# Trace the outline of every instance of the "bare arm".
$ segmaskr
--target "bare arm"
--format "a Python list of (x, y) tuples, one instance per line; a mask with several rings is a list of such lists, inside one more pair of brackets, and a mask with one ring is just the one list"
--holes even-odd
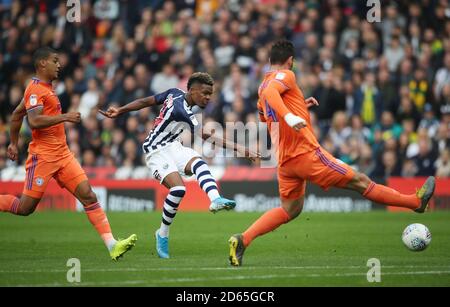
[(80, 112), (71, 112), (57, 115), (53, 116), (43, 115), (42, 116), (43, 108), (36, 108), (29, 111), (27, 115), (28, 115), (28, 121), (32, 129), (40, 129), (50, 127), (61, 123), (66, 121), (75, 123), (79, 123), (81, 121)]
[(18, 144), (19, 133), (22, 125), (23, 119), (26, 114), (25, 104), (23, 98), (22, 100), (12, 113), (10, 127), (10, 136), (11, 144), (16, 145)]
[(8, 158), (14, 161), (18, 159), (19, 150), (18, 149), (18, 145), (19, 133), (22, 125), (23, 119), (26, 114), (25, 104), (23, 98), (22, 100), (12, 113), (10, 127), (10, 143), (7, 149), (7, 154)]
[(233, 149), (233, 150), (238, 152), (251, 161), (255, 161), (257, 159), (261, 158), (261, 154), (258, 152), (253, 152), (244, 146), (241, 145), (230, 141), (225, 138), (219, 138), (213, 135), (208, 133), (202, 132), (202, 138), (207, 141), (210, 142), (214, 143), (226, 149)]
[(305, 102), (307, 106), (307, 108), (310, 108), (314, 106), (318, 106), (319, 104), (319, 103), (314, 97), (310, 97), (306, 99)]
[(154, 96), (148, 96), (150, 97), (146, 97), (138, 99), (137, 99), (119, 108), (111, 107), (108, 108), (107, 111), (99, 110), (99, 114), (100, 113), (105, 116), (111, 118), (115, 118), (124, 113), (125, 113), (138, 110), (155, 105), (156, 105), (156, 100)]

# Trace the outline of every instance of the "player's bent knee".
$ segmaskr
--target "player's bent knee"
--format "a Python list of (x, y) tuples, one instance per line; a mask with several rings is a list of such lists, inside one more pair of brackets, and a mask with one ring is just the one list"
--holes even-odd
[(89, 204), (96, 203), (97, 201), (97, 197), (95, 193), (91, 190), (90, 191), (87, 196), (87, 201)]
[(303, 207), (301, 206), (302, 207), (298, 206), (300, 207), (295, 207), (289, 214), (290, 218), (289, 222), (290, 221), (296, 218), (301, 214)]
[(361, 188), (366, 189), (370, 183), (371, 182), (370, 178), (366, 175), (362, 173), (358, 173), (360, 179), (359, 180), (359, 181)]
[(28, 216), (32, 214), (33, 212), (34, 214), (35, 208), (33, 207), (22, 207), (24, 206), (18, 208), (20, 209), (17, 212), (18, 215), (24, 216)]
[(303, 207), (303, 199), (298, 199), (300, 200), (288, 201), (283, 201), (282, 206), (289, 216), (289, 220), (286, 222), (288, 222), (296, 218), (301, 214)]
[(357, 172), (351, 181), (348, 183), (347, 188), (357, 191), (361, 193), (362, 193), (366, 190), (369, 185), (371, 181), (369, 177), (366, 175), (362, 173)]
[(92, 204), (97, 202), (97, 197), (95, 193), (91, 190), (90, 190), (86, 192), (81, 194), (80, 196), (80, 200), (85, 206), (88, 205)]

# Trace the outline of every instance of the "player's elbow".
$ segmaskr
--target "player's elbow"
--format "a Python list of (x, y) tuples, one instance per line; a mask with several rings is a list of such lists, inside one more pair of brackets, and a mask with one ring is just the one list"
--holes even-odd
[(261, 96), (264, 97), (266, 97), (266, 100), (272, 93), (273, 95), (273, 89), (269, 88), (264, 89), (261, 93)]

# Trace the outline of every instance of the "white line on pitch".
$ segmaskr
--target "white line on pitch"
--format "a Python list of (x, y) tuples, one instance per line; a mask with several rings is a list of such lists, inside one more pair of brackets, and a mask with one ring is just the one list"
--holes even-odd
[[(82, 272), (135, 272), (150, 271), (148, 272), (157, 271), (222, 271), (245, 270), (270, 270), (274, 269), (301, 270), (312, 270), (316, 269), (318, 270), (341, 269), (367, 269), (367, 266), (284, 266), (250, 267), (238, 267), (240, 268), (232, 267), (178, 267), (146, 268), (121, 268), (89, 269), (82, 269)], [(41, 269), (36, 270), (0, 270), (0, 274), (3, 273), (56, 273), (67, 272), (67, 270), (61, 269), (51, 269), (47, 270)], [(416, 268), (429, 268), (433, 269), (444, 268), (450, 268), (450, 266), (418, 265), (391, 265), (393, 266), (385, 265), (384, 264), (383, 269)]]
[[(255, 276), (235, 275), (236, 276), (205, 278), (201, 277), (197, 278), (174, 278), (160, 279), (155, 282), (142, 280), (128, 281), (84, 282), (78, 284), (62, 283), (37, 284), (25, 285), (12, 285), (10, 286), (23, 287), (27, 287), (34, 286), (38, 287), (57, 286), (95, 286), (118, 285), (135, 285), (142, 284), (146, 285), (159, 286), (162, 284), (176, 283), (193, 282), (227, 281), (228, 280), (259, 280), (281, 278), (294, 278), (303, 277), (301, 278), (340, 277), (365, 276), (367, 273), (339, 273), (335, 274), (289, 274), (285, 275), (279, 274), (275, 274)], [(382, 273), (382, 276), (391, 275), (445, 275), (450, 274), (450, 271), (422, 271), (412, 272), (406, 271), (408, 272), (386, 272)]]

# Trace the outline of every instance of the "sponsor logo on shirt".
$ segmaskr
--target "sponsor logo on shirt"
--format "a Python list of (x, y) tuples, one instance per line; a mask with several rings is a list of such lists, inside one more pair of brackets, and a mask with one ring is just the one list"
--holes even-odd
[(37, 177), (35, 181), (37, 185), (38, 186), (42, 186), (44, 182), (43, 178), (39, 177)]

